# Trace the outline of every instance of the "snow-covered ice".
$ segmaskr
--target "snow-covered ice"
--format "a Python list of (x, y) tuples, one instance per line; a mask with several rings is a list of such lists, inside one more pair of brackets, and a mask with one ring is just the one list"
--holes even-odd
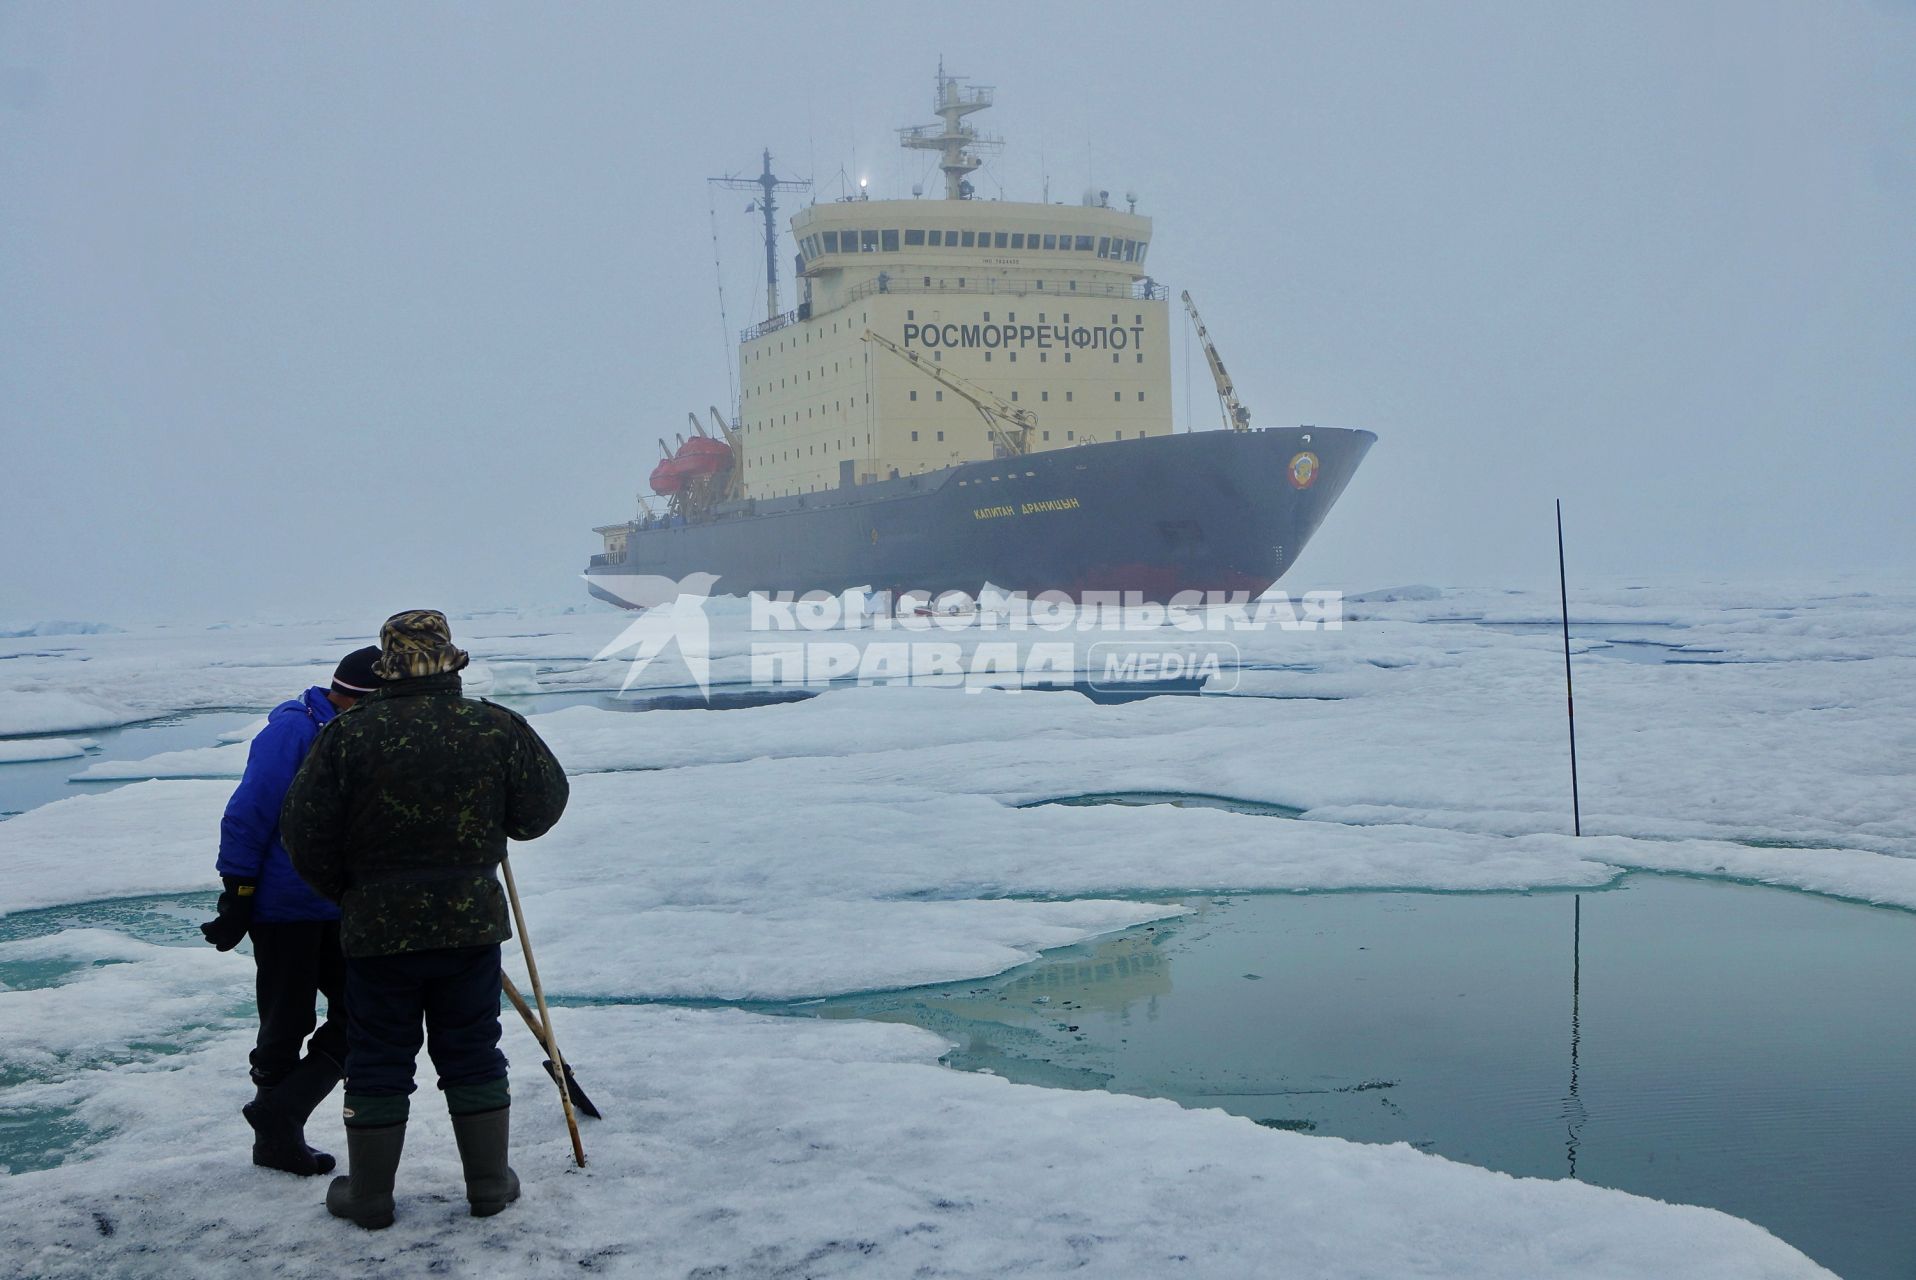
[(144, 718), (140, 712), (123, 704), (89, 694), (56, 689), (0, 689), (0, 738), (65, 733), (114, 727)]
[(56, 738), (0, 739), (0, 764), (67, 759), (82, 756), (94, 745), (93, 740), (84, 738)]
[[(1916, 909), (1916, 593), (1722, 586), (1587, 591), (1573, 605), (1584, 831), (1571, 838), (1555, 594), (1393, 589), (1352, 599), (1344, 630), (1242, 633), (1236, 695), (1098, 706), (1073, 694), (840, 688), (803, 702), (720, 712), (533, 711), (574, 778), (574, 802), (560, 827), (513, 858), (549, 990), (582, 1000), (778, 1000), (987, 976), (1053, 947), (1168, 915), (1184, 892), (1418, 887), (1469, 890), (1596, 886), (1637, 868), (1741, 879)], [(134, 1272), (156, 1247), (193, 1274), (251, 1274), (266, 1256), (330, 1248), (345, 1265), (423, 1275), (428, 1258), (525, 1274), (821, 1271), (836, 1274), (1155, 1273), (1182, 1258), (1199, 1275), (1812, 1275), (1817, 1268), (1754, 1226), (1577, 1184), (1515, 1180), (1413, 1152), (1282, 1133), (1162, 1102), (1020, 1087), (938, 1068), (941, 1041), (907, 1028), (651, 1006), (566, 1008), (558, 1016), (587, 1086), (619, 1100), (587, 1133), (594, 1164), (569, 1174), (533, 1050), (518, 1045), (525, 1207), (481, 1226), (457, 1215), (451, 1146), (428, 1089), (402, 1174), (402, 1222), (383, 1240), (341, 1234), (308, 1184), (254, 1175), (234, 1128), (250, 967), (237, 958), (77, 929), (0, 947), (0, 963), (77, 964), (52, 986), (0, 990), (0, 1108), (70, 1107), (89, 1133), (60, 1167), (10, 1176), (0, 1226), (10, 1265), (26, 1274)], [(209, 889), (216, 825), (251, 730), (202, 747), (79, 770), (86, 779), (162, 778), (63, 800), (0, 823), (0, 913), (105, 897)], [(335, 623), (101, 634), (0, 652), (0, 717), (37, 698), (115, 707), (125, 719), (212, 708), (262, 710), (324, 677), (369, 627)], [(583, 614), (457, 619), (456, 635), (475, 652), (475, 693), (618, 689), (624, 664), (593, 658), (624, 620)], [(1120, 792), (1196, 792), (1295, 807), (1298, 820), (1200, 808), (1044, 805), (1046, 799)], [(750, 667), (741, 611), (716, 611), (716, 676), (740, 679)]]

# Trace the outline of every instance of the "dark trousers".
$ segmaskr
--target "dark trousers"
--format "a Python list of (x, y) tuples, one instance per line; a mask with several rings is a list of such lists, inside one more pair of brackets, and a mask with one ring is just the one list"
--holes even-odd
[[(256, 999), (261, 1023), (256, 1048), (250, 1056), (252, 1078), (262, 1088), (277, 1085), (301, 1059), (302, 1047), (310, 1034), (309, 1052), (325, 1054), (336, 1063), (344, 1062), (347, 1046), (344, 988), (344, 969), (338, 921), (255, 923), (249, 929), (256, 966)], [(316, 1032), (316, 999), (324, 995), (328, 1014)]]
[(438, 1088), (490, 1083), (507, 1077), (507, 1059), (499, 1049), (501, 981), (500, 946), (493, 944), (346, 960), (348, 1030), (346, 1089), (348, 1094), (374, 1096), (410, 1095), (414, 1090), (415, 1061), (423, 1041), (439, 1076)]

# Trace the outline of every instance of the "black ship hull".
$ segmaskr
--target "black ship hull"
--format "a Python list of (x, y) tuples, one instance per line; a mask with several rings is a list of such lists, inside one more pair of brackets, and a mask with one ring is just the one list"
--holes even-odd
[(696, 594), (873, 590), (977, 593), (984, 585), (1025, 594), (1129, 592), (1159, 603), (1185, 591), (1263, 592), (1293, 565), (1377, 438), (1368, 431), (1331, 428), (1272, 428), (1245, 432), (1217, 431), (1083, 445), (792, 497), (725, 504), (701, 521), (632, 528), (622, 554), (593, 556), (586, 578), (592, 595), (627, 608), (654, 602), (628, 585), (642, 576), (683, 581), (696, 573), (715, 579)]

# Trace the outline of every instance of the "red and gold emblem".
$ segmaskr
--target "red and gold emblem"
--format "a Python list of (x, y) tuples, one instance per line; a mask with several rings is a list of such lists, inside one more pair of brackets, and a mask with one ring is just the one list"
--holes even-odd
[(1314, 453), (1306, 451), (1295, 455), (1289, 465), (1289, 477), (1293, 487), (1300, 490), (1308, 488), (1314, 483), (1319, 469), (1319, 460)]

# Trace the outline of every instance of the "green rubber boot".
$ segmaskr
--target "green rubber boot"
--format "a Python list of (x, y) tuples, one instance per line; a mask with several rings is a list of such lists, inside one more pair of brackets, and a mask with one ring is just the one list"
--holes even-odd
[(326, 1196), (327, 1208), (334, 1216), (349, 1219), (362, 1228), (381, 1230), (394, 1222), (393, 1187), (405, 1137), (406, 1121), (376, 1126), (347, 1126), (349, 1175), (333, 1179)]
[(508, 1163), (510, 1107), (485, 1112), (452, 1116), (452, 1124), (462, 1163), (471, 1215), (475, 1217), (494, 1216), (520, 1196), (520, 1181)]

